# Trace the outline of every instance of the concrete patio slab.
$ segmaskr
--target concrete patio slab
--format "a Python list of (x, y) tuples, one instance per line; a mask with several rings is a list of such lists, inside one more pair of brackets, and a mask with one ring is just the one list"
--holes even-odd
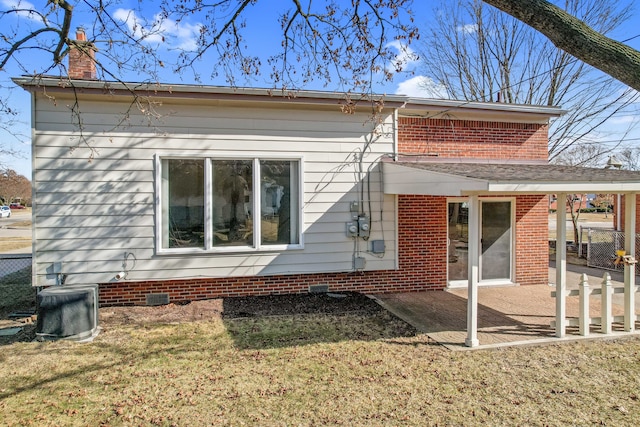
[[(555, 337), (555, 331), (550, 325), (555, 318), (555, 299), (550, 296), (555, 287), (555, 269), (552, 264), (549, 272), (550, 284), (529, 286), (491, 287), (480, 287), (478, 293), (478, 338), (481, 345), (473, 349), (482, 349), (516, 345), (528, 345), (562, 341)], [(453, 350), (470, 350), (464, 344), (466, 336), (467, 289), (456, 289), (455, 290), (389, 294), (378, 295), (374, 296), (378, 303), (399, 317), (411, 324), (419, 331), (426, 334), (435, 341)], [(605, 271), (570, 265), (567, 269), (568, 289), (576, 288), (580, 282), (582, 272), (588, 275), (590, 286), (599, 288)], [(592, 327), (589, 337), (579, 336), (577, 328), (569, 327), (565, 340), (604, 338), (611, 338), (613, 336), (600, 334), (598, 327)], [(577, 297), (567, 297), (567, 317), (577, 317), (579, 312)], [(599, 297), (590, 297), (590, 313), (594, 316), (599, 315), (601, 309)], [(613, 305), (613, 315), (623, 315), (622, 301), (614, 298)], [(611, 273), (613, 286), (623, 286), (620, 273)], [(614, 325), (614, 336), (630, 336), (621, 332), (621, 325)], [(640, 312), (640, 298), (636, 298), (636, 311)]]

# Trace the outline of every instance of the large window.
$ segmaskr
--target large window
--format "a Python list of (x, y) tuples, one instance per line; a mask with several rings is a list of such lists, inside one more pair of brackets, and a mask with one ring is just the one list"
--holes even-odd
[(301, 242), (300, 229), (300, 160), (296, 159), (220, 158), (189, 159), (179, 158), (160, 158), (160, 207), (159, 236), (161, 250), (195, 249), (217, 251), (240, 250), (250, 250), (300, 247)]

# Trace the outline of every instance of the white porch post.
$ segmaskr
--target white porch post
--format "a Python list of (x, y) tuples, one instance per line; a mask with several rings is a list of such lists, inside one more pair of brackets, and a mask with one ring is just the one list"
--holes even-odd
[(478, 315), (478, 292), (479, 270), (480, 244), (480, 209), (478, 195), (472, 195), (469, 199), (468, 222), (469, 226), (468, 235), (468, 298), (467, 321), (467, 337), (464, 344), (469, 347), (474, 347), (479, 345), (479, 341), (477, 337)]
[(566, 239), (566, 193), (559, 193), (557, 197), (556, 226), (556, 337), (563, 338), (566, 332)]
[[(624, 264), (624, 330), (628, 332), (633, 332), (635, 328), (635, 264)], [(626, 254), (635, 257), (636, 253), (635, 242), (636, 226), (636, 197), (637, 193), (627, 193), (625, 197), (625, 250)]]

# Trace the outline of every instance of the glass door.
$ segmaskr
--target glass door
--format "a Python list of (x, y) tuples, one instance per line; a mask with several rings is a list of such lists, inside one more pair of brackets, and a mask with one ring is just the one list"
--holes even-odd
[(488, 201), (486, 202), (481, 202), (481, 239), (480, 272), (480, 281), (511, 281), (512, 249), (512, 226), (511, 201)]
[(450, 201), (448, 204), (448, 282), (450, 287), (462, 287), (467, 286), (468, 280), (468, 203), (463, 201)]
[[(511, 283), (513, 260), (512, 256), (513, 236), (512, 200), (480, 200), (481, 229), (480, 233), (481, 243), (479, 279), (482, 285), (488, 285), (500, 283)], [(469, 226), (468, 209), (468, 202), (461, 200), (453, 200), (448, 203), (448, 280), (449, 287), (466, 287), (468, 283), (468, 230)]]

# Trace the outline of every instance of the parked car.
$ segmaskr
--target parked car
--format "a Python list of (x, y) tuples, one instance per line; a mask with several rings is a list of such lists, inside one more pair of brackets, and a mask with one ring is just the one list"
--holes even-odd
[(11, 211), (9, 207), (7, 206), (0, 206), (0, 218), (9, 217), (11, 216)]
[(18, 203), (12, 203), (9, 205), (10, 209), (25, 209), (25, 206), (21, 205)]

